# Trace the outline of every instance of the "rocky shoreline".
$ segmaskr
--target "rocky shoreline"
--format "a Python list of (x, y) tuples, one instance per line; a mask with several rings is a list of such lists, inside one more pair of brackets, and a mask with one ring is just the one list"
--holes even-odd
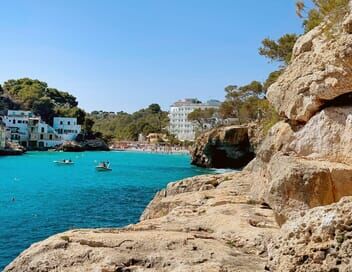
[(248, 126), (243, 126), (235, 125), (232, 126), (216, 128), (198, 137), (191, 151), (192, 160), (192, 164), (197, 166), (209, 168), (228, 168), (237, 169), (242, 168), (248, 164), (255, 156), (253, 147), (250, 142), (249, 135), (249, 130)]
[(323, 27), (318, 27), (299, 38), (295, 46), (291, 63), (277, 81), (269, 89), (267, 95), (270, 102), (285, 119), (272, 128), (257, 151), (257, 156), (241, 172), (196, 177), (169, 184), (166, 189), (159, 192), (145, 210), (139, 223), (120, 229), (106, 229), (74, 230), (59, 234), (33, 245), (12, 262), (4, 271), (27, 271), (102, 271), (106, 272), (127, 271), (294, 271), (335, 272), (352, 270), (352, 105), (349, 100), (340, 98), (350, 94), (352, 89), (352, 11), (334, 33), (334, 40), (326, 35)]
[(96, 139), (94, 140), (88, 140), (77, 142), (79, 141), (68, 141), (63, 144), (57, 148), (57, 151), (72, 152), (94, 151), (109, 151), (110, 149), (108, 145), (102, 140), (100, 139)]
[(8, 142), (7, 144), (6, 142), (6, 148), (4, 149), (0, 149), (0, 156), (15, 156), (24, 154), (26, 151), (27, 150), (20, 145), (15, 143)]
[(248, 196), (251, 180), (250, 174), (238, 173), (226, 173), (228, 174), (200, 176), (169, 184), (166, 189), (158, 193), (143, 214), (140, 223), (128, 226), (122, 229), (107, 229), (75, 230), (56, 235), (42, 242), (33, 245), (8, 266), (5, 271), (71, 271), (202, 271), (263, 271), (266, 261), (266, 245), (263, 237), (270, 237), (278, 227), (274, 219), (273, 212), (265, 206), (252, 202)]

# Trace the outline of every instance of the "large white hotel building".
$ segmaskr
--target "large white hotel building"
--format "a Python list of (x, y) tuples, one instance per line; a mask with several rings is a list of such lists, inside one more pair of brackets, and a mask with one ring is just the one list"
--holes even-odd
[(180, 141), (193, 141), (195, 138), (195, 126), (193, 122), (188, 121), (188, 114), (192, 112), (196, 109), (216, 108), (215, 109), (220, 107), (221, 102), (217, 100), (210, 100), (204, 103), (195, 98), (186, 98), (188, 99), (183, 99), (176, 102), (170, 107), (169, 118), (170, 119), (169, 132), (177, 137)]

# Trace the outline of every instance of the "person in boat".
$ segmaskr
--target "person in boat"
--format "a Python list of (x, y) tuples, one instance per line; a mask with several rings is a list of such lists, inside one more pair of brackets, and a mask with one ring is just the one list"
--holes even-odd
[(106, 165), (106, 164), (103, 160), (101, 163), (100, 161), (99, 167), (106, 168), (107, 168)]
[(99, 165), (99, 167), (103, 168), (108, 169), (110, 164), (109, 161), (102, 161)]

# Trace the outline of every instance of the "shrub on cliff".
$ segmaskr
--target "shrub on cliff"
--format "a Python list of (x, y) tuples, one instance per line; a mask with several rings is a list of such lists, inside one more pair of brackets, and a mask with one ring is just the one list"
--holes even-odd
[(331, 29), (331, 27), (344, 18), (348, 11), (349, 0), (312, 0), (313, 4), (314, 4), (314, 8), (308, 10), (305, 1), (301, 0), (296, 2), (296, 10), (298, 15), (302, 18), (304, 18), (303, 24), (305, 32), (307, 32), (319, 25), (324, 21), (327, 29)]

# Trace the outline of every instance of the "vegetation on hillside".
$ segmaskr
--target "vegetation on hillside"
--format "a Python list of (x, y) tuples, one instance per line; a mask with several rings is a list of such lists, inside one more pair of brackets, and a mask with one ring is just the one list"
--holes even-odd
[(326, 29), (331, 30), (336, 23), (342, 20), (348, 11), (349, 0), (312, 0), (314, 7), (310, 9), (303, 0), (296, 1), (296, 11), (299, 16), (304, 19), (303, 26), (306, 33), (319, 25), (324, 21), (326, 25)]
[(142, 109), (131, 114), (124, 112), (119, 112), (115, 113), (111, 112), (94, 111), (89, 116), (94, 122), (93, 131), (102, 133), (105, 138), (113, 138), (117, 140), (137, 140), (140, 133), (146, 136), (150, 133), (161, 133), (166, 131), (168, 124), (168, 113), (162, 110), (158, 104), (151, 104), (148, 108)]
[(209, 122), (209, 121), (214, 115), (217, 111), (215, 108), (207, 108), (205, 109), (196, 109), (187, 116), (188, 120), (192, 122), (195, 122), (200, 129), (201, 130), (203, 129), (205, 124)]
[(226, 95), (226, 99), (222, 104), (219, 111), (221, 116), (224, 118), (238, 118), (240, 124), (247, 123), (254, 121), (259, 121), (266, 130), (267, 130), (280, 119), (265, 97), (265, 90), (263, 86), (259, 81), (253, 81), (246, 85), (240, 87), (233, 85), (227, 86), (225, 89)]
[(77, 98), (67, 92), (60, 91), (54, 88), (50, 88), (47, 83), (37, 80), (25, 78), (15, 80), (13, 79), (5, 81), (0, 91), (2, 98), (0, 101), (0, 110), (9, 109), (18, 109), (31, 111), (38, 115), (40, 115), (45, 122), (51, 124), (54, 116), (77, 117), (80, 124), (84, 124), (85, 113), (82, 109), (78, 108)]

